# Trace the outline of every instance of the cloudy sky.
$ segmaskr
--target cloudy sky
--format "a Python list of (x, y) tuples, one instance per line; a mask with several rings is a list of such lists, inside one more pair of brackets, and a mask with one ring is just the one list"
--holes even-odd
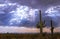
[(3, 26), (3, 28), (0, 29), (4, 29), (5, 26), (5, 29), (7, 29), (6, 26), (11, 27), (11, 26), (16, 27), (23, 27), (21, 26), (28, 27), (37, 27), (35, 26), (39, 20), (39, 10), (43, 11), (42, 12), (42, 19), (46, 21), (45, 25), (46, 23), (46, 27), (49, 27), (50, 25), (50, 21), (52, 18), (53, 22), (53, 26), (56, 27), (60, 27), (60, 0), (1, 0), (0, 3), (0, 25)]

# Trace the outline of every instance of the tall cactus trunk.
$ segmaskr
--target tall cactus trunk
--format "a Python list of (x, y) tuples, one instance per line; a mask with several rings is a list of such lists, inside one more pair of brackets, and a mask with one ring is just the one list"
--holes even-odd
[(42, 27), (43, 29), (42, 25), (43, 27), (42, 22), (42, 18), (41, 11), (39, 11), (40, 13), (39, 12), (40, 16), (40, 34), (44, 33), (43, 32), (43, 30)]
[(37, 25), (39, 29), (40, 27), (40, 37), (41, 35), (40, 39), (43, 39), (43, 28), (45, 25), (45, 19), (43, 23), (42, 21), (42, 17), (41, 10), (39, 10), (39, 17), (40, 21)]
[(53, 39), (53, 31), (54, 29), (53, 24), (51, 19), (51, 39)]

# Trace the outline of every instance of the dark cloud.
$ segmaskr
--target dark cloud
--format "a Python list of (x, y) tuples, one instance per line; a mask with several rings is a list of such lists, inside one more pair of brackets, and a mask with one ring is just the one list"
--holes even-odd
[(16, 2), (21, 4), (30, 6), (34, 7), (38, 7), (36, 8), (40, 7), (44, 7), (52, 5), (55, 5), (60, 3), (60, 0), (12, 0), (10, 1)]

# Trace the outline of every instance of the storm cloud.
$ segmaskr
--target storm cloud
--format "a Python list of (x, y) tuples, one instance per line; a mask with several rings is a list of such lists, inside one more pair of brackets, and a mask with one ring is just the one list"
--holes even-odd
[[(56, 16), (59, 15), (60, 13), (59, 11), (60, 9), (57, 9), (58, 4), (60, 6), (60, 0), (2, 0), (2, 1), (0, 1), (0, 4), (4, 4), (5, 3), (7, 4), (7, 3), (17, 3), (18, 5), (26, 6), (30, 8), (31, 7), (34, 10), (34, 9), (40, 9), (42, 11), (42, 15), (44, 20), (46, 20), (46, 25), (50, 26), (50, 21), (52, 19), (53, 20), (54, 26), (56, 25), (56, 26), (59, 26), (60, 22), (59, 20), (60, 19), (60, 16)], [(3, 11), (0, 11), (1, 14), (4, 14), (4, 16), (3, 15), (0, 15), (0, 16), (2, 16), (2, 17), (0, 17), (1, 21), (0, 22), (1, 26), (2, 24), (6, 24), (2, 22), (6, 22), (7, 21), (10, 20), (8, 19), (8, 20), (4, 21), (4, 18), (7, 19), (8, 17), (12, 15), (7, 15), (7, 14), (4, 14), (5, 11), (6, 13), (10, 12), (13, 7), (15, 11), (16, 6), (14, 6), (10, 8), (9, 9), (5, 7), (5, 9), (7, 9), (7, 10), (4, 10), (4, 12)], [(36, 24), (36, 23), (39, 20), (35, 21), (35, 23), (32, 22), (24, 21), (22, 25), (24, 24), (24, 25), (28, 25), (29, 24), (29, 25)], [(47, 11), (48, 10), (51, 9), (52, 6), (53, 10), (49, 12), (49, 11)], [(58, 12), (54, 12), (53, 14), (52, 11), (56, 10), (55, 11), (58, 11)], [(54, 7), (56, 7), (55, 9)], [(32, 24), (29, 23), (32, 23)], [(53, 16), (53, 15), (55, 15)], [(9, 6), (10, 7), (10, 6)], [(15, 8), (14, 8), (15, 7)], [(59, 7), (60, 8), (60, 7)], [(7, 10), (8, 10), (8, 11)], [(46, 12), (47, 11), (47, 12)], [(51, 14), (50, 13), (51, 13)], [(38, 16), (37, 16), (38, 17)], [(38, 19), (39, 19), (39, 18)], [(34, 26), (35, 26), (35, 25)]]

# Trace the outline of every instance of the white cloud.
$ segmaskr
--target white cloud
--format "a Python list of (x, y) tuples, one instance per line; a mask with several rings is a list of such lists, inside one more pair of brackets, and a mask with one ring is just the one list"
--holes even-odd
[(35, 15), (38, 14), (38, 9), (34, 9), (30, 7), (23, 5), (21, 5), (17, 3), (12, 3), (8, 2), (6, 3), (0, 4), (0, 14), (4, 14), (8, 13), (12, 15), (8, 17), (10, 17), (10, 18), (8, 22), (10, 22), (7, 24), (12, 25), (17, 24), (17, 25), (21, 23), (23, 21), (21, 20), (26, 20), (32, 22), (34, 22), (36, 17)]
[(56, 17), (56, 16), (60, 16), (60, 5), (56, 5), (58, 6), (53, 6), (48, 8), (45, 12), (46, 14), (47, 12), (47, 16)]

